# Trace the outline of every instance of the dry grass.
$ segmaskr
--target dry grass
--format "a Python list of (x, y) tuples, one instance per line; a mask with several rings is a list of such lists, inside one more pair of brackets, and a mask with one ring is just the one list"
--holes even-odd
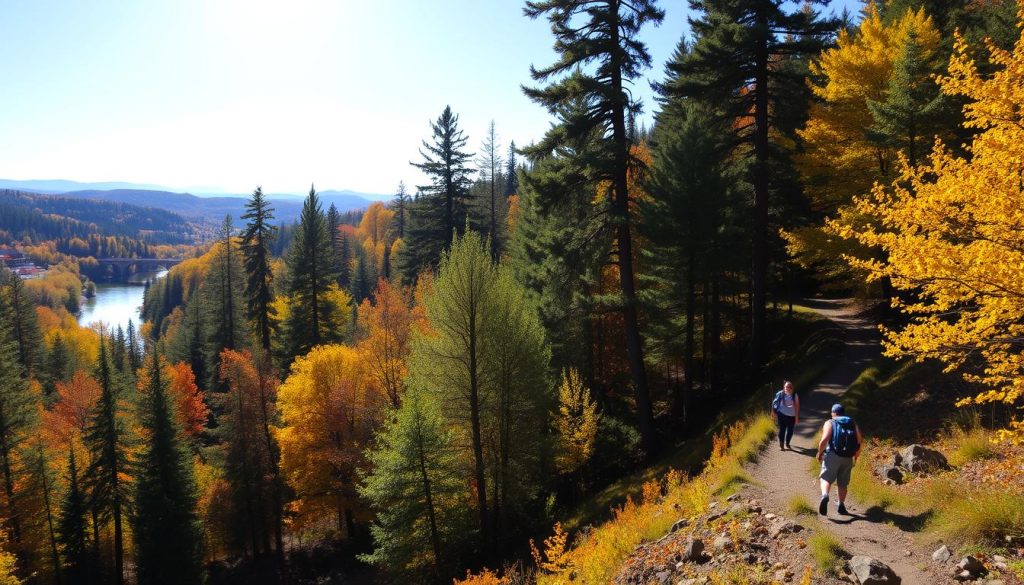
[(922, 498), (935, 513), (928, 527), (949, 539), (973, 543), (997, 543), (1004, 535), (1024, 533), (1024, 494), (1010, 492), (992, 488), (984, 489), (966, 489), (962, 483), (950, 478), (941, 478), (928, 483), (920, 492)]
[[(774, 429), (770, 416), (764, 415), (757, 418), (737, 423), (715, 437), (711, 456), (705, 469), (701, 474), (687, 481), (679, 473), (670, 473), (663, 483), (650, 483), (645, 486), (643, 498), (639, 501), (628, 499), (626, 503), (615, 510), (613, 518), (582, 538), (568, 551), (552, 551), (559, 563), (547, 565), (549, 570), (538, 576), (538, 584), (567, 582), (571, 573), (575, 583), (609, 583), (621, 567), (623, 562), (638, 544), (658, 538), (665, 534), (674, 522), (681, 517), (695, 517), (706, 512), (713, 497), (731, 490), (740, 483), (748, 480), (742, 470), (742, 462), (754, 459), (770, 438)], [(763, 581), (753, 580), (746, 583), (758, 583)]]

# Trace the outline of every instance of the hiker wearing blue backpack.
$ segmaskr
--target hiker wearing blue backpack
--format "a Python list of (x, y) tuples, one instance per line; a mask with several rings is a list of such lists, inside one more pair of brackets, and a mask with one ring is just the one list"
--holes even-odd
[(780, 450), (791, 449), (790, 444), (795, 426), (799, 421), (799, 413), (800, 407), (799, 398), (795, 393), (793, 383), (787, 380), (783, 386), (783, 390), (778, 391), (772, 401), (772, 415), (778, 427)]
[(860, 430), (853, 419), (845, 415), (845, 410), (842, 404), (837, 403), (831, 407), (831, 418), (823, 424), (822, 436), (818, 446), (817, 460), (821, 462), (820, 483), (822, 495), (819, 505), (819, 514), (827, 515), (829, 496), (832, 483), (836, 483), (839, 502), (837, 510), (840, 515), (848, 515), (845, 503), (852, 470), (861, 451), (863, 440)]

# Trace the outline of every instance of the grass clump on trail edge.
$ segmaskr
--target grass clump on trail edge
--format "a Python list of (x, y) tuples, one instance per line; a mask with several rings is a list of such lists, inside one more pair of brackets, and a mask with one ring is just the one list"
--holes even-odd
[(537, 583), (542, 585), (568, 582), (605, 583), (611, 582), (625, 560), (638, 544), (659, 538), (668, 532), (674, 522), (682, 517), (694, 518), (706, 512), (714, 495), (729, 491), (744, 480), (737, 473), (743, 463), (756, 455), (771, 438), (774, 427), (770, 418), (766, 414), (734, 424), (714, 437), (712, 452), (703, 472), (687, 481), (679, 472), (669, 472), (664, 482), (648, 482), (644, 487), (642, 500), (635, 501), (630, 497), (623, 506), (615, 509), (611, 520), (580, 537), (571, 547), (560, 526), (556, 527), (555, 536), (545, 540), (541, 547), (535, 547), (535, 560), (539, 568)]
[(815, 516), (817, 515), (817, 511), (805, 497), (800, 495), (795, 495), (788, 501), (788, 512), (794, 515)]
[(838, 576), (843, 561), (848, 555), (838, 538), (821, 527), (810, 538), (808, 543), (811, 554), (819, 571), (829, 576)]

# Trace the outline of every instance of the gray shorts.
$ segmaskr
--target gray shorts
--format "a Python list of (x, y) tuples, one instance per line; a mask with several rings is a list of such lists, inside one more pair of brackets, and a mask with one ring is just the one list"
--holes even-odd
[(826, 451), (822, 463), (819, 477), (824, 480), (830, 483), (834, 483), (841, 487), (847, 487), (849, 483), (854, 462), (852, 457), (842, 457), (831, 451)]

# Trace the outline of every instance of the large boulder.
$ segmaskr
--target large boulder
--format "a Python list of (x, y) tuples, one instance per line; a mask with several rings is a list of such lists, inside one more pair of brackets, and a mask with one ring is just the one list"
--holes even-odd
[(870, 557), (858, 555), (853, 557), (847, 562), (851, 573), (859, 585), (901, 585), (901, 579), (890, 567), (881, 561)]
[(949, 469), (949, 465), (945, 456), (937, 450), (931, 449), (919, 444), (913, 444), (903, 449), (900, 454), (902, 461), (900, 465), (902, 468), (913, 473), (926, 473), (932, 471)]
[(943, 563), (947, 561), (952, 557), (952, 553), (946, 545), (942, 545), (940, 548), (933, 552), (932, 557), (934, 561), (938, 562)]
[(683, 560), (693, 562), (698, 562), (702, 560), (704, 549), (704, 544), (702, 540), (698, 538), (694, 538), (687, 541), (682, 554)]

